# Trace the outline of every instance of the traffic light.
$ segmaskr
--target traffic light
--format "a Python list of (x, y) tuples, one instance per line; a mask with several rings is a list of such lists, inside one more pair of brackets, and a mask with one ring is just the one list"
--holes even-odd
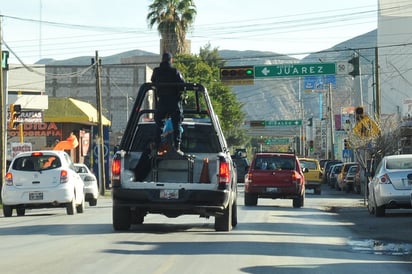
[(347, 73), (353, 77), (360, 75), (359, 62), (359, 56), (355, 56), (357, 57), (354, 57), (347, 62), (351, 64), (352, 64), (353, 68), (353, 70), (351, 72)]
[(359, 106), (360, 107), (356, 107), (355, 110), (355, 120), (358, 121), (362, 120), (364, 116), (364, 111), (363, 107)]
[(9, 66), (8, 61), (9, 56), (9, 52), (7, 51), (2, 51), (2, 63), (1, 65), (4, 70), (8, 70)]
[(222, 82), (224, 82), (234, 84), (253, 84), (254, 82), (254, 67), (252, 66), (232, 66), (230, 67), (224, 67), (220, 68), (220, 78)]
[(349, 141), (346, 139), (343, 140), (344, 145), (344, 149), (350, 149)]
[(313, 126), (313, 118), (312, 117), (308, 119), (308, 126), (311, 127)]
[(314, 149), (314, 142), (315, 141), (311, 140), (309, 142), (309, 149), (312, 153)]
[(17, 104), (10, 104), (10, 119), (9, 126), (11, 129), (15, 129), (19, 123), (17, 120), (21, 113), (21, 105)]

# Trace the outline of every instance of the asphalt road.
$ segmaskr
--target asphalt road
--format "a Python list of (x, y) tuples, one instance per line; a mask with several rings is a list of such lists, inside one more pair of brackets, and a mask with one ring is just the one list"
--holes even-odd
[(381, 251), (388, 253), (394, 253), (401, 252), (407, 256), (409, 256), (409, 260), (412, 261), (412, 209), (402, 209), (386, 210), (386, 217), (378, 217), (369, 214), (366, 205), (365, 197), (361, 195), (352, 193), (347, 193), (330, 188), (325, 184), (322, 189), (322, 197), (325, 197), (327, 202), (323, 203), (323, 210), (337, 213), (336, 218), (341, 222), (351, 224), (347, 227), (353, 231), (353, 235), (357, 235), (352, 240), (362, 242), (366, 245), (373, 245), (378, 252)]
[(31, 210), (23, 217), (0, 218), (0, 272), (9, 274), (32, 273), (131, 273), (182, 274), (217, 273), (261, 274), (284, 273), (326, 274), (369, 273), (379, 274), (396, 273), (412, 273), (412, 260), (410, 256), (412, 241), (403, 238), (411, 226), (412, 211), (390, 212), (384, 219), (370, 216), (360, 195), (341, 193), (324, 186), (321, 196), (307, 193), (304, 207), (299, 209), (293, 208), (291, 200), (260, 199), (257, 206), (247, 207), (243, 205), (243, 189), (239, 188), (238, 211), (239, 224), (232, 232), (214, 232), (214, 218), (206, 219), (195, 216), (182, 216), (175, 219), (149, 213), (142, 226), (133, 226), (129, 232), (114, 232), (111, 223), (111, 197), (100, 198), (96, 207), (86, 206), (85, 213), (67, 216), (64, 209)]

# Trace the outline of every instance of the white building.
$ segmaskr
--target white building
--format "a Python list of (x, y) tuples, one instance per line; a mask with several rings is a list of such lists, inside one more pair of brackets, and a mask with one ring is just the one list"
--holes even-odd
[(412, 6), (411, 1), (399, 0), (378, 0), (378, 6), (379, 10), (378, 19), (378, 30), (377, 43), (379, 51), (380, 80), (381, 102), (381, 114), (391, 114), (396, 113), (403, 117), (412, 116), (412, 21)]

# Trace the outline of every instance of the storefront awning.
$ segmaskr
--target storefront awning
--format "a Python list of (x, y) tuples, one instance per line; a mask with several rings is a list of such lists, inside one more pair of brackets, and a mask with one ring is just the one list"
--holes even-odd
[[(98, 121), (98, 114), (96, 108), (90, 104), (86, 102), (79, 100), (71, 98), (55, 98), (49, 97), (48, 109), (44, 111), (44, 122), (69, 123), (76, 123), (92, 125), (96, 125)], [(108, 126), (112, 125), (110, 121), (102, 115), (102, 121), (103, 125)]]

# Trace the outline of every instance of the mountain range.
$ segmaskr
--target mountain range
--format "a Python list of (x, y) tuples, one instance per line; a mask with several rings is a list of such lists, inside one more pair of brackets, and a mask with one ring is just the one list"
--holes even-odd
[[(354, 56), (355, 52), (359, 52), (362, 74), (362, 89), (359, 89), (359, 83), (349, 75), (336, 75), (336, 86), (332, 92), (334, 114), (343, 107), (353, 106), (360, 102), (360, 98), (362, 94), (364, 100), (368, 100), (370, 83), (373, 79), (374, 48), (377, 42), (377, 31), (375, 30), (338, 44), (328, 49), (307, 55), (302, 59), (298, 59), (291, 56), (271, 52), (253, 51), (219, 50), (220, 56), (225, 60), (227, 66), (236, 66), (249, 65), (260, 66), (280, 64), (296, 64), (331, 63), (346, 62)], [(288, 78), (265, 78), (261, 80), (255, 79), (254, 85), (247, 85), (231, 86), (246, 115), (245, 120), (293, 120), (312, 117), (322, 119), (326, 110), (324, 92), (306, 92), (304, 88), (304, 82), (302, 77)], [(134, 56), (158, 56), (158, 54), (140, 50), (133, 50), (101, 58), (104, 64), (121, 64), (121, 59)], [(36, 64), (55, 65), (91, 65), (91, 56), (83, 56), (64, 60), (41, 59)], [(359, 90), (366, 90), (360, 94)]]

